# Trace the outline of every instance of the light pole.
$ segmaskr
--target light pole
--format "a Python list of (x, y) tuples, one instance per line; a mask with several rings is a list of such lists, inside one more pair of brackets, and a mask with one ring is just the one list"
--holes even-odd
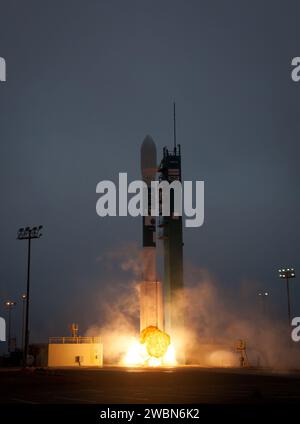
[(291, 324), (291, 304), (290, 299), (289, 280), (291, 278), (295, 278), (295, 272), (294, 268), (282, 268), (284, 269), (279, 269), (279, 277), (281, 278), (285, 278), (286, 280), (287, 295), (288, 307), (288, 315), (289, 327)]
[(30, 276), (31, 254), (31, 240), (40, 238), (42, 234), (41, 231), (43, 227), (41, 225), (38, 227), (32, 227), (20, 228), (18, 232), (17, 239), (20, 240), (28, 240), (28, 252), (27, 275), (27, 280), (26, 303), (25, 327), (24, 349), (23, 356), (23, 366), (26, 367), (27, 363), (28, 350), (29, 342), (29, 310), (30, 288)]
[(25, 332), (24, 334), (25, 328), (25, 312), (26, 298), (27, 298), (26, 294), (22, 294), (21, 296), (22, 300), (22, 352), (24, 352), (24, 340)]
[(260, 291), (259, 290), (258, 295), (261, 300), (262, 304), (262, 313), (265, 317), (266, 313), (266, 302), (269, 295), (269, 292), (265, 291)]
[(11, 349), (11, 312), (12, 308), (16, 305), (16, 302), (14, 301), (7, 301), (6, 300), (5, 305), (8, 310), (8, 353), (10, 353)]

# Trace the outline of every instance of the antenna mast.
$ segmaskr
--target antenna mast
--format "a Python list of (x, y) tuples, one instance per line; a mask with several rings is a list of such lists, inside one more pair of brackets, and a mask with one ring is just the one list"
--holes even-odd
[(176, 144), (177, 146), (176, 139), (176, 105), (174, 100), (173, 105), (173, 115), (174, 131), (174, 149), (176, 153)]

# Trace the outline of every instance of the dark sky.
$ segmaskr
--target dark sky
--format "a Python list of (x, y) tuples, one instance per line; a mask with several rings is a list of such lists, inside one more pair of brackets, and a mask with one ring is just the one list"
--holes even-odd
[[(291, 81), (291, 57), (300, 56), (300, 6), (298, 1), (186, 1), (76, 0), (28, 1), (0, 0), (0, 55), (7, 61), (7, 83), (0, 83), (0, 150), (1, 216), (0, 263), (1, 303), (8, 298), (19, 299), (26, 282), (26, 243), (15, 240), (19, 226), (44, 224), (44, 236), (32, 244), (32, 334), (36, 339), (65, 334), (69, 323), (77, 320), (83, 329), (100, 320), (97, 299), (116, 278), (126, 281), (130, 278), (125, 272), (104, 266), (97, 258), (128, 243), (141, 242), (141, 221), (136, 218), (99, 218), (95, 211), (97, 182), (104, 179), (116, 180), (119, 172), (128, 172), (130, 180), (140, 178), (139, 147), (147, 132), (155, 139), (160, 157), (163, 146), (172, 144), (172, 100), (177, 99), (178, 139), (182, 146), (183, 179), (205, 180), (205, 223), (202, 228), (184, 230), (186, 269), (189, 265), (209, 269), (222, 288), (237, 295), (245, 284), (266, 288), (271, 292), (270, 301), (279, 315), (287, 312), (284, 285), (277, 277), (277, 270), (282, 264), (299, 266), (299, 183), (300, 85)], [(299, 284), (297, 278), (292, 285), (294, 316), (300, 313)], [(20, 303), (15, 316), (15, 325), (20, 314)], [(1, 305), (1, 315), (6, 313)]]

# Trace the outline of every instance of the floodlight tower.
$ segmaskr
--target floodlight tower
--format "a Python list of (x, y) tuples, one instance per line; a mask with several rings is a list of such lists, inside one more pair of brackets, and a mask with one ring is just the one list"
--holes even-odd
[(17, 238), (19, 240), (28, 240), (28, 252), (27, 275), (27, 280), (26, 303), (25, 327), (25, 337), (23, 355), (23, 366), (26, 367), (27, 363), (28, 350), (29, 340), (29, 310), (30, 288), (30, 276), (31, 254), (31, 240), (40, 238), (42, 235), (41, 231), (43, 227), (41, 225), (38, 227), (33, 227), (19, 228)]
[(258, 295), (262, 303), (262, 315), (266, 316), (266, 302), (269, 295), (269, 292), (267, 291), (260, 291), (259, 290)]
[(281, 278), (285, 278), (286, 280), (287, 295), (288, 307), (288, 317), (289, 325), (291, 325), (291, 305), (290, 298), (289, 279), (291, 278), (295, 278), (296, 276), (294, 268), (281, 268), (283, 269), (279, 269), (279, 277)]

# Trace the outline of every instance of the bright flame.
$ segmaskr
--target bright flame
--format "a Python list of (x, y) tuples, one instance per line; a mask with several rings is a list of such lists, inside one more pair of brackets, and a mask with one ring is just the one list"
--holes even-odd
[(174, 346), (171, 343), (168, 347), (167, 351), (163, 358), (163, 362), (165, 366), (166, 365), (172, 366), (177, 365), (175, 350)]
[(162, 366), (162, 360), (158, 358), (154, 357), (150, 357), (148, 360), (148, 366), (153, 367), (157, 367)]
[(123, 360), (124, 364), (129, 365), (142, 365), (147, 359), (147, 353), (145, 345), (143, 345), (136, 340), (129, 346), (129, 348)]
[(140, 338), (140, 342), (145, 345), (148, 353), (151, 357), (160, 358), (164, 356), (167, 351), (168, 347), (170, 344), (170, 336), (166, 333), (160, 330), (154, 326), (149, 326), (144, 329), (141, 333)]
[(123, 365), (130, 366), (147, 366), (151, 367), (168, 366), (174, 366), (177, 364), (174, 346), (170, 342), (170, 336), (155, 327), (148, 327), (141, 332), (140, 341), (134, 340), (130, 346), (125, 356), (121, 362)]

